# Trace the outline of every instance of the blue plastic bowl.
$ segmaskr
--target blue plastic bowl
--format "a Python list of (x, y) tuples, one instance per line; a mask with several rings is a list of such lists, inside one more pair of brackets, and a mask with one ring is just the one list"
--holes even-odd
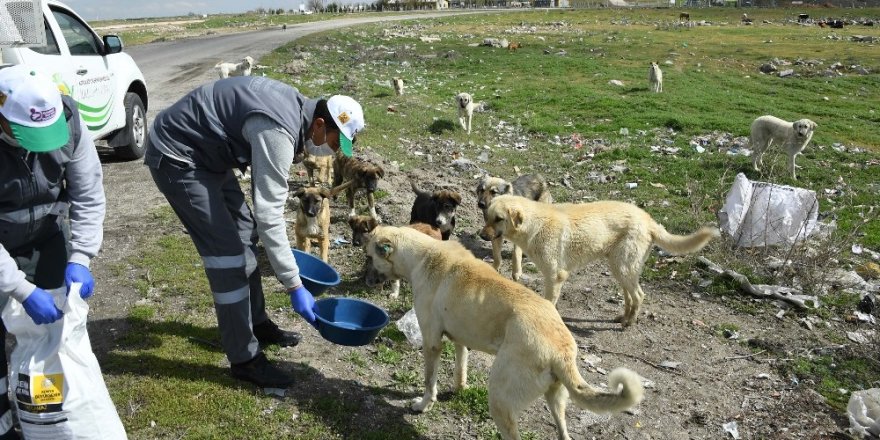
[(319, 258), (294, 248), (292, 248), (293, 254), (299, 268), (300, 274), (304, 287), (314, 296), (318, 296), (322, 294), (329, 288), (338, 285), (341, 281), (339, 273), (332, 267)]
[(368, 344), (377, 336), (381, 329), (389, 323), (389, 315), (382, 309), (366, 301), (352, 298), (326, 298), (316, 301), (315, 310), (318, 323), (318, 330), (323, 338), (336, 344), (348, 346), (360, 346)]

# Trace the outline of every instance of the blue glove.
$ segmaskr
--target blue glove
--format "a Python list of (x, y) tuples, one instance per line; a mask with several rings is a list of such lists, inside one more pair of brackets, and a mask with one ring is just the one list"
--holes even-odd
[(83, 284), (80, 290), (80, 296), (84, 299), (88, 298), (93, 294), (94, 284), (94, 280), (88, 268), (80, 264), (71, 262), (67, 264), (65, 272), (65, 283), (69, 291), (71, 283), (78, 282)]
[(317, 329), (317, 322), (314, 311), (315, 301), (313, 296), (304, 286), (300, 285), (300, 286), (289, 292), (292, 308), (310, 324)]
[(62, 317), (63, 313), (56, 306), (52, 295), (37, 286), (34, 290), (23, 303), (24, 308), (26, 312), (36, 324), (48, 324), (56, 321)]

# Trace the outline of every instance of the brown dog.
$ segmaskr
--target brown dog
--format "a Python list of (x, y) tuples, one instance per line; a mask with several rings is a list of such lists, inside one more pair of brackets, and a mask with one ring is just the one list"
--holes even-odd
[(510, 51), (514, 51), (514, 52), (518, 49), (522, 47), (521, 43), (513, 41), (512, 41), (508, 43), (507, 49)]
[[(352, 230), (352, 244), (359, 247), (365, 244), (369, 241), (371, 232), (378, 226), (378, 223), (373, 217), (362, 215), (349, 217), (348, 223)], [(414, 223), (406, 226), (406, 227), (414, 229), (437, 240), (442, 240), (441, 231), (437, 228), (425, 223)], [(369, 256), (366, 257), (364, 272), (366, 280), (368, 284), (372, 282), (376, 274), (370, 272), (374, 270)], [(399, 297), (400, 285), (400, 280), (393, 280), (392, 291), (388, 297), (394, 299)]]
[(330, 236), (329, 232), (330, 220), (330, 199), (350, 186), (349, 182), (332, 189), (314, 187), (302, 188), (292, 194), (301, 201), (297, 213), (295, 226), (296, 244), (297, 248), (308, 253), (311, 249), (311, 240), (314, 239), (319, 241), (321, 259), (328, 263)]
[(309, 153), (308, 148), (304, 148), (304, 153), (303, 164), (306, 169), (308, 174), (309, 186), (315, 186), (316, 184), (315, 174), (317, 174), (317, 180), (318, 184), (330, 185), (332, 180), (333, 162), (335, 158), (331, 155), (320, 156)]
[(384, 178), (384, 170), (379, 166), (369, 162), (346, 156), (340, 152), (338, 152), (333, 163), (333, 186), (336, 187), (343, 182), (352, 182), (346, 191), (350, 212), (349, 216), (356, 216), (355, 201), (354, 197), (356, 192), (360, 189), (364, 189), (367, 194), (367, 199), (371, 216), (378, 221), (381, 221), (376, 211), (374, 193), (378, 187), (379, 179)]
[(539, 268), (544, 276), (544, 297), (556, 305), (562, 286), (572, 272), (584, 268), (589, 262), (599, 259), (607, 260), (612, 274), (620, 285), (624, 299), (624, 312), (618, 319), (624, 327), (635, 324), (644, 294), (638, 282), (650, 249), (654, 243), (670, 253), (685, 254), (697, 252), (721, 233), (715, 228), (705, 227), (692, 234), (685, 236), (670, 234), (646, 212), (633, 204), (614, 201), (603, 201), (580, 204), (547, 204), (512, 195), (503, 195), (495, 198), (488, 207), (485, 217), (486, 225), (480, 235), (486, 240), (504, 237), (523, 249)]

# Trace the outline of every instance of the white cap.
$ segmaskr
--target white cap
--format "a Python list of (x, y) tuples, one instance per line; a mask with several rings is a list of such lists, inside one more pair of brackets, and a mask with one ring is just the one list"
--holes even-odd
[(340, 148), (346, 156), (352, 156), (352, 143), (358, 132), (362, 130), (365, 126), (363, 111), (361, 105), (351, 97), (340, 95), (334, 95), (328, 99), (327, 104), (328, 109), (336, 124), (340, 131)]
[(0, 69), (0, 112), (9, 122), (12, 134), (24, 149), (35, 152), (44, 152), (56, 150), (66, 144), (69, 139), (69, 133), (64, 112), (61, 94), (56, 84), (48, 77), (25, 65), (17, 65), (11, 67)]

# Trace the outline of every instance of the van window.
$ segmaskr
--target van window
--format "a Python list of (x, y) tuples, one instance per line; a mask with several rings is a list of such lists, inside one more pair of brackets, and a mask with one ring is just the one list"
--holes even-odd
[(44, 20), (44, 24), (46, 37), (46, 45), (37, 47), (31, 47), (32, 50), (38, 53), (45, 55), (60, 55), (60, 50), (57, 43), (55, 36), (49, 26), (49, 22)]
[(71, 55), (98, 55), (100, 44), (97, 38), (86, 25), (74, 16), (64, 11), (52, 9), (52, 11), (68, 45)]

